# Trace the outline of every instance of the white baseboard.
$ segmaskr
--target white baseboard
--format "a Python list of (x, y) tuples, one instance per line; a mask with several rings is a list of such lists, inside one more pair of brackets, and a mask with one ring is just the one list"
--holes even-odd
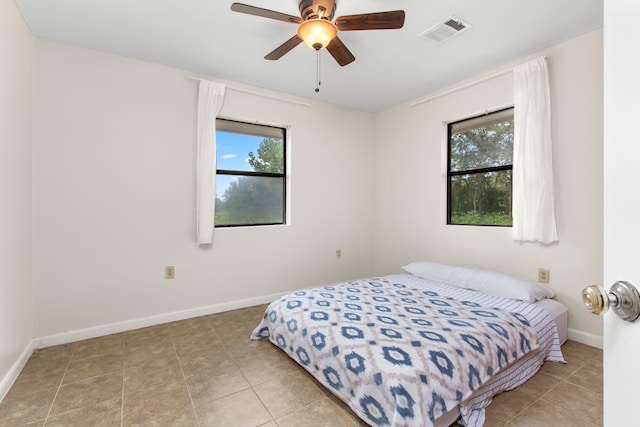
[(568, 339), (574, 341), (579, 342), (583, 344), (602, 349), (603, 347), (603, 337), (589, 333), (569, 328), (568, 331)]
[(268, 295), (223, 303), (146, 317), (103, 325), (82, 329), (36, 338), (33, 341), (35, 348), (43, 348), (82, 340), (136, 329), (200, 316), (268, 303), (288, 292), (283, 292), (276, 294)]
[(4, 377), (0, 379), (0, 402), (4, 399), (12, 386), (16, 380), (32, 354), (35, 349), (35, 344), (33, 340), (30, 340), (26, 347)]

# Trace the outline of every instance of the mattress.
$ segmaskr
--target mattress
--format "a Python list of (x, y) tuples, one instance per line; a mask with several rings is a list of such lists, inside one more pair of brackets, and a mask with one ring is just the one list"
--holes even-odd
[[(486, 407), (490, 404), (492, 399), (495, 394), (513, 389), (527, 381), (515, 374), (520, 370), (529, 371), (538, 370), (533, 367), (537, 364), (536, 357), (530, 357), (519, 361), (514, 364), (509, 371), (497, 375), (494, 379), (479, 390), (468, 400), (468, 405), (473, 406), (473, 405)], [(552, 299), (544, 299), (533, 303), (544, 309), (551, 317), (556, 325), (558, 336), (558, 342), (561, 346), (567, 340), (568, 330), (568, 308), (561, 303)], [(447, 427), (457, 421), (460, 416), (460, 408), (457, 407), (434, 422), (435, 427)], [(479, 410), (474, 414), (469, 415), (475, 419), (470, 419), (466, 425), (483, 425), (484, 419), (484, 408), (481, 414)], [(554, 357), (547, 359), (554, 361), (562, 361), (557, 353)], [(461, 424), (465, 425), (462, 419)]]
[[(454, 295), (462, 298), (467, 297), (468, 293), (475, 294), (474, 301), (479, 301), (484, 305), (495, 306), (506, 310), (518, 312), (530, 316), (534, 312), (533, 323), (538, 333), (538, 338), (542, 345), (539, 350), (529, 353), (526, 357), (519, 360), (506, 370), (499, 373), (462, 404), (445, 414), (434, 422), (434, 426), (439, 427), (449, 426), (455, 422), (468, 426), (477, 427), (484, 425), (485, 417), (485, 408), (492, 402), (493, 396), (505, 391), (511, 390), (523, 384), (529, 379), (535, 375), (545, 361), (565, 363), (561, 348), (561, 344), (566, 340), (567, 332), (566, 326), (567, 308), (556, 300), (545, 299), (532, 304), (527, 302), (483, 294), (475, 291), (453, 287), (414, 276), (410, 276), (409, 281), (416, 282), (436, 283), (443, 288), (445, 295)], [(533, 307), (540, 308), (546, 315), (536, 314)]]
[[(280, 298), (268, 307), (261, 323), (252, 334), (253, 339), (267, 338), (307, 370), (371, 425), (449, 425), (461, 415), (463, 424), (480, 427), (484, 422), (484, 410), (494, 395), (522, 384), (537, 372), (544, 360), (563, 361), (556, 322), (549, 313), (549, 308), (449, 286), (406, 274), (401, 274), (300, 291)], [(399, 402), (412, 403), (413, 397), (424, 394), (417, 377), (425, 384), (439, 382), (442, 386), (437, 392), (445, 392), (449, 383), (426, 374), (418, 375), (406, 372), (401, 381), (390, 388), (383, 378), (395, 377), (393, 381), (398, 381), (397, 369), (387, 374), (379, 370), (386, 360), (396, 363), (414, 360), (425, 370), (430, 363), (423, 354), (431, 354), (432, 361), (442, 366), (442, 358), (433, 359), (434, 353), (442, 354), (448, 351), (445, 347), (437, 347), (435, 341), (441, 341), (452, 324), (464, 324), (475, 319), (448, 321), (447, 327), (433, 332), (421, 332), (423, 340), (414, 336), (402, 346), (396, 339), (421, 325), (414, 314), (434, 304), (451, 304), (464, 312), (460, 302), (471, 307), (481, 315), (491, 314), (487, 310), (500, 310), (527, 324), (534, 334), (523, 341), (525, 331), (518, 332), (520, 347), (532, 337), (530, 351), (522, 351), (516, 358), (514, 348), (502, 354), (510, 359), (506, 365), (499, 360), (494, 373), (481, 378), (477, 377), (479, 367), (494, 370), (485, 362), (474, 362), (474, 367), (465, 362), (464, 368), (472, 368), (468, 375), (471, 390), (457, 389), (457, 401), (445, 405), (440, 395), (433, 399), (432, 391), (428, 392), (429, 399), (411, 407), (399, 407)], [(482, 347), (476, 339), (488, 338), (491, 330), (477, 331), (478, 324), (470, 327), (461, 335), (473, 347)], [(414, 414), (422, 405), (445, 406), (444, 415)], [(345, 382), (350, 374), (358, 384), (365, 380), (375, 382), (363, 390), (355, 388)], [(390, 301), (380, 288), (390, 285), (397, 287), (396, 300)], [(376, 387), (389, 387), (395, 398), (383, 411), (382, 401), (390, 397)], [(407, 416), (402, 422), (395, 421), (402, 412), (411, 411), (412, 424), (407, 424)], [(452, 309), (435, 306), (436, 312), (451, 316), (457, 316)], [(418, 294), (430, 295), (429, 304), (415, 302)], [(365, 324), (352, 323), (355, 317), (366, 317)], [(386, 311), (399, 309), (394, 321)], [(366, 366), (374, 366), (371, 376), (364, 370)], [(394, 326), (396, 321), (405, 322), (409, 327)], [(382, 422), (383, 417), (377, 417), (386, 411), (390, 418)], [(412, 346), (423, 348), (425, 353), (415, 352)], [(377, 349), (373, 352), (364, 341), (368, 341)], [(489, 340), (495, 344), (500, 337), (495, 336)], [(345, 366), (339, 366), (341, 357), (347, 362)], [(423, 317), (434, 321), (439, 316)], [(360, 337), (365, 345), (355, 344)], [(338, 341), (329, 341), (329, 337), (337, 337)], [(324, 348), (324, 354), (315, 350)], [(470, 356), (459, 354), (465, 360)], [(333, 298), (346, 298), (341, 302)], [(505, 330), (496, 326), (504, 335)]]
[(547, 311), (555, 321), (557, 328), (559, 337), (559, 341), (561, 345), (567, 340), (568, 332), (568, 308), (561, 303), (553, 299), (543, 299), (535, 303), (536, 305), (541, 307)]

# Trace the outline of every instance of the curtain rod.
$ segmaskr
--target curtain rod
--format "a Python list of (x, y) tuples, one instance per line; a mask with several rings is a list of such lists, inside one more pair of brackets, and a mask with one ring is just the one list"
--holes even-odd
[[(311, 108), (312, 106), (311, 104), (284, 98), (255, 91), (250, 90), (228, 85), (225, 84), (226, 88), (239, 92), (253, 95), (284, 102), (303, 106)], [(202, 81), (212, 81), (210, 80), (193, 76), (187, 76), (187, 78), (191, 80)]]
[[(414, 107), (440, 98), (448, 95), (468, 88), (477, 85), (504, 75), (509, 73), (513, 71), (514, 66), (510, 68), (494, 73), (471, 82), (461, 85), (440, 93), (426, 97), (411, 104), (410, 103), (410, 107)], [(547, 56), (543, 56), (544, 59), (547, 60)]]

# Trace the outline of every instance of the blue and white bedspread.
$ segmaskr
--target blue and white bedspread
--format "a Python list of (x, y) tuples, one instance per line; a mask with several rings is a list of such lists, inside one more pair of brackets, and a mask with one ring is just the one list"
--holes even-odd
[[(513, 300), (491, 297), (471, 291), (455, 288), (406, 275), (394, 275), (299, 291), (279, 298), (268, 306), (261, 323), (252, 334), (253, 339), (268, 338), (353, 409), (364, 420), (372, 426), (432, 426), (435, 420), (458, 405), (465, 424), (483, 425), (484, 407), (490, 403), (492, 394), (486, 400), (466, 408), (465, 403), (474, 392), (511, 364), (533, 351), (541, 351), (540, 333), (532, 325), (531, 316), (544, 316), (545, 311), (527, 302), (526, 312), (498, 308), (500, 304), (510, 305)], [(544, 354), (549, 355), (554, 337), (542, 344)], [(479, 409), (482, 413), (473, 420), (472, 412)], [(541, 360), (533, 372), (540, 368)]]

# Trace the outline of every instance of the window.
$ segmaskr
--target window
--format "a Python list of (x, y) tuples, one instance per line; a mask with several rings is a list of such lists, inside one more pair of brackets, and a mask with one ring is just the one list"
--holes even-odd
[(285, 224), (286, 219), (286, 164), (285, 129), (282, 128), (220, 119), (216, 119), (216, 136), (217, 146), (216, 161), (217, 165), (216, 176), (216, 204), (215, 227)]
[(484, 115), (448, 124), (448, 162), (447, 223), (458, 225), (475, 225), (512, 226), (511, 207), (512, 203), (513, 133), (513, 107)]

